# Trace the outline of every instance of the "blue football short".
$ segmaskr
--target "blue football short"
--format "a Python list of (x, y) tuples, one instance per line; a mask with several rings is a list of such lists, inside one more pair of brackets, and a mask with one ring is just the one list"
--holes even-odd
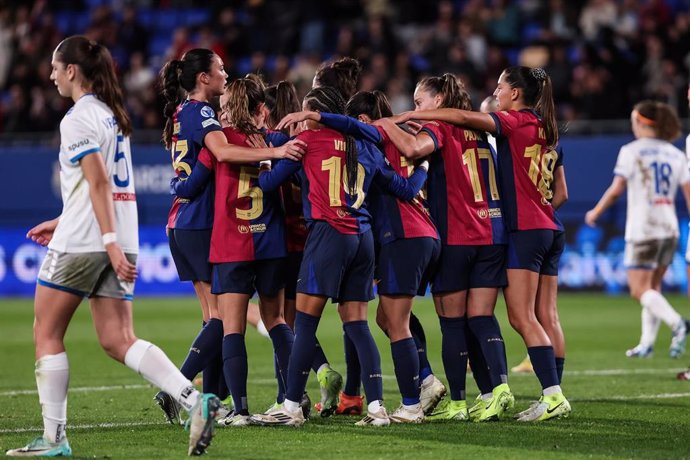
[(285, 287), (286, 257), (279, 258), (249, 261), (213, 264), (211, 293), (216, 294), (235, 293), (253, 295), (255, 291), (261, 296), (274, 297)]
[(178, 273), (180, 281), (196, 281), (211, 282), (211, 266), (209, 260), (211, 233), (211, 229), (199, 230), (169, 229), (168, 233), (170, 250)]
[(507, 285), (506, 266), (506, 245), (446, 245), (442, 248), (437, 270), (432, 283), (432, 293), (436, 294), (461, 291), (476, 288), (499, 288)]
[(376, 269), (376, 278), (378, 279), (377, 290), (379, 294), (388, 295), (424, 295), (428, 284), (432, 280), (441, 251), (441, 244), (439, 240), (428, 237), (422, 238), (398, 239), (379, 247)]
[(525, 230), (508, 233), (508, 261), (507, 268), (512, 269), (526, 269), (544, 275), (557, 276), (560, 258), (564, 250), (565, 244), (565, 232), (558, 230)]

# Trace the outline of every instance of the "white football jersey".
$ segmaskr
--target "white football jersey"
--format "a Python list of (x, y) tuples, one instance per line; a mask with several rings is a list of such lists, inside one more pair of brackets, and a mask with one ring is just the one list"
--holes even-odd
[(116, 120), (111, 109), (91, 93), (80, 98), (60, 122), (61, 143), (59, 155), (61, 190), (63, 208), (57, 228), (48, 247), (61, 252), (93, 252), (106, 251), (102, 242), (102, 234), (94, 213), (89, 193), (89, 185), (84, 176), (80, 162), (81, 158), (90, 154), (98, 154), (102, 156), (108, 176), (111, 182), (116, 223), (117, 240), (125, 253), (138, 254), (138, 221), (129, 138), (122, 135), (118, 128)]
[(649, 138), (640, 138), (622, 147), (613, 173), (627, 179), (627, 212), (625, 240), (629, 242), (635, 242), (680, 236), (675, 209), (675, 198), (679, 185), (690, 181), (690, 175), (688, 171), (688, 162), (684, 153), (668, 142), (662, 140)]

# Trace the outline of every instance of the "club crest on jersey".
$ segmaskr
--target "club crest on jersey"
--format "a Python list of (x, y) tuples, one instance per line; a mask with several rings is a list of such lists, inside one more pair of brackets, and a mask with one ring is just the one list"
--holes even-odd
[(477, 214), (479, 217), (479, 218), (483, 219), (487, 218), (489, 214), (487, 209), (486, 208), (482, 208), (482, 209), (477, 210)]
[(202, 116), (207, 118), (214, 117), (215, 115), (215, 113), (213, 109), (209, 106), (205, 106), (201, 108), (200, 113)]

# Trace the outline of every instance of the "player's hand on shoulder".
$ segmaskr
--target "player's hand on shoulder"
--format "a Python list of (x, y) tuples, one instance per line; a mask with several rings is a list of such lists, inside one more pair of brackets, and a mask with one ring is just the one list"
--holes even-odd
[(246, 144), (253, 148), (266, 148), (268, 147), (263, 136), (264, 135), (256, 134), (252, 134), (248, 136), (247, 136)]
[(275, 159), (281, 159), (286, 158), (295, 161), (300, 161), (302, 157), (306, 151), (307, 144), (303, 141), (298, 139), (292, 139), (286, 143), (281, 146), (274, 149)]
[(309, 119), (316, 121), (320, 121), (320, 115), (318, 112), (310, 111), (302, 111), (298, 112), (295, 112), (287, 115), (276, 125), (275, 129), (280, 130), (288, 126), (294, 125)]

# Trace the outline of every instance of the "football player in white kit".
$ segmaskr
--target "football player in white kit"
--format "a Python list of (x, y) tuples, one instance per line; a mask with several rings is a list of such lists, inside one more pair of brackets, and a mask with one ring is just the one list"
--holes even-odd
[(614, 171), (614, 179), (595, 207), (586, 213), (585, 220), (592, 227), (604, 211), (608, 208), (627, 190), (627, 214), (625, 234), (626, 243), (624, 261), (627, 271), (630, 295), (642, 304), (642, 332), (639, 344), (625, 353), (629, 357), (650, 357), (660, 324), (664, 322), (672, 331), (670, 357), (677, 358), (685, 352), (687, 329), (686, 321), (670, 304), (661, 292), (661, 281), (667, 268), (671, 263), (678, 244), (679, 229), (675, 209), (676, 189), (681, 188), (687, 205), (690, 206), (690, 177), (686, 155), (669, 142), (680, 135), (680, 122), (674, 110), (668, 104), (652, 101), (644, 101), (635, 105), (631, 115), (632, 127), (636, 140), (621, 148)]
[[(688, 280), (690, 280), (690, 235), (689, 235), (685, 258), (686, 260), (687, 268)], [(680, 380), (690, 381), (690, 367), (688, 370), (681, 372), (677, 374), (677, 378)], [(685, 146), (686, 150), (686, 155), (690, 164), (690, 133), (686, 138)], [(690, 105), (690, 85), (689, 83), (687, 96), (689, 107)], [(688, 284), (688, 295), (690, 298), (690, 281)]]
[(132, 129), (131, 122), (126, 113), (110, 53), (106, 48), (82, 36), (73, 36), (62, 41), (53, 52), (51, 78), (61, 96), (71, 98), (75, 103), (60, 123), (61, 142), (59, 156), (63, 210), (58, 218), (41, 223), (28, 232), (27, 237), (40, 244), (48, 246), (48, 252), (39, 272), (35, 295), (34, 333), (36, 354), (36, 379), (45, 432), (24, 447), (7, 451), (7, 456), (70, 456), (72, 452), (66, 437), (66, 410), (69, 367), (64, 345), (64, 336), (72, 316), (84, 297), (88, 297), (99, 342), (109, 356), (133, 369), (150, 382), (174, 396), (179, 403), (191, 412), (189, 455), (202, 454), (213, 436), (213, 420), (220, 401), (212, 394), (200, 394), (158, 347), (134, 336), (132, 320), (132, 304), (138, 248), (138, 223), (129, 138)]

